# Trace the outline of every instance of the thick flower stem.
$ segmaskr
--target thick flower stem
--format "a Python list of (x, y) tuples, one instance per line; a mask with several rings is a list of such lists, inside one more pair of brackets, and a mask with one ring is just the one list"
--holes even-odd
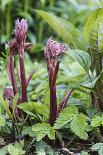
[(18, 52), (20, 52), (19, 56), (20, 70), (21, 86), (22, 96), (22, 101), (20, 102), (24, 103), (22, 102), (27, 102), (28, 101), (27, 96), (26, 83), (25, 69), (24, 62), (24, 53), (23, 49), (19, 49), (21, 50)]
[(13, 89), (14, 95), (15, 97), (16, 93), (17, 95), (18, 89), (16, 82), (14, 70), (14, 56), (11, 55), (10, 58), (10, 63), (9, 61), (10, 65), (9, 63), (9, 69), (11, 81)]
[(56, 120), (57, 114), (57, 105), (56, 92), (56, 85), (52, 86), (50, 86), (50, 125), (53, 126)]

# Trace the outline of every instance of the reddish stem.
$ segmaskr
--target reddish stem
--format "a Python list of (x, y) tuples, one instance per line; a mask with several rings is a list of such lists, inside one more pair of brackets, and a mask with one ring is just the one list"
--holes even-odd
[(24, 47), (20, 48), (19, 53), (19, 59), (20, 67), (20, 71), (21, 85), (21, 90), (22, 88), (21, 92), (22, 90), (22, 101), (20, 102), (27, 102), (28, 101), (27, 96), (26, 83), (25, 69), (24, 62), (24, 48), (22, 48)]
[(51, 126), (53, 126), (56, 120), (57, 116), (57, 105), (56, 90), (56, 80), (59, 68), (59, 63), (55, 63), (57, 64), (53, 67), (52, 63), (51, 65), (50, 63), (48, 70), (49, 76), (49, 80), (50, 94), (50, 117), (49, 121)]
[(55, 68), (52, 80), (52, 85), (54, 86), (55, 85), (58, 72), (59, 68), (59, 62), (57, 62)]
[(9, 68), (10, 79), (11, 81), (14, 93), (14, 97), (16, 95), (18, 91), (18, 87), (17, 87), (15, 75), (14, 70), (14, 56), (12, 55), (10, 55)]
[(53, 126), (55, 121), (56, 121), (57, 113), (57, 105), (56, 92), (56, 85), (54, 86), (50, 86), (50, 125)]

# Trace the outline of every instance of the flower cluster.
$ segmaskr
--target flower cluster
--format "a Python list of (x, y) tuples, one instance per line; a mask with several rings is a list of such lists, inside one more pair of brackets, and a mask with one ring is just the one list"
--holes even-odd
[(65, 51), (67, 46), (65, 44), (59, 43), (56, 41), (52, 40), (52, 37), (50, 37), (47, 42), (44, 53), (46, 59), (51, 58), (55, 58), (62, 55)]
[(17, 42), (22, 43), (23, 42), (24, 43), (26, 38), (27, 28), (28, 28), (27, 21), (23, 19), (22, 19), (20, 22), (18, 18), (15, 22), (15, 27), (14, 34), (17, 41)]

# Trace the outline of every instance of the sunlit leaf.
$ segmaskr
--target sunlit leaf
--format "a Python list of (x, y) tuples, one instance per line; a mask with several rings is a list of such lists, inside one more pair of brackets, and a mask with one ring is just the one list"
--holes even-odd
[(55, 130), (56, 129), (60, 129), (61, 128), (66, 124), (72, 120), (78, 113), (78, 108), (77, 110), (76, 106), (68, 106), (68, 107), (61, 111), (58, 118), (57, 119), (55, 124), (54, 125)]
[(83, 114), (78, 114), (73, 120), (71, 123), (71, 128), (74, 133), (82, 139), (87, 140), (88, 136), (86, 132), (85, 133), (86, 123), (86, 116)]
[(48, 124), (46, 123), (39, 123), (35, 125), (33, 125), (32, 129), (35, 133), (37, 137), (37, 141), (39, 141), (44, 137), (47, 135), (48, 135), (48, 136), (52, 141), (55, 137), (55, 129)]

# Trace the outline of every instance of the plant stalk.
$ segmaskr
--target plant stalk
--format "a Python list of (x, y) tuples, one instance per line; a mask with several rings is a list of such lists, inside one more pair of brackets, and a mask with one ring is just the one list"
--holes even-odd
[(9, 69), (11, 81), (13, 89), (14, 95), (15, 96), (16, 95), (18, 91), (18, 87), (17, 87), (15, 75), (14, 70), (14, 56), (12, 54), (10, 57), (10, 64), (8, 65), (10, 65)]
[(20, 67), (20, 71), (21, 85), (22, 97), (22, 101), (20, 102), (24, 103), (22, 102), (27, 102), (28, 101), (27, 96), (27, 92), (26, 87), (27, 89), (26, 84), (26, 79), (25, 72), (24, 59), (24, 48), (20, 48), (19, 53), (19, 59)]

